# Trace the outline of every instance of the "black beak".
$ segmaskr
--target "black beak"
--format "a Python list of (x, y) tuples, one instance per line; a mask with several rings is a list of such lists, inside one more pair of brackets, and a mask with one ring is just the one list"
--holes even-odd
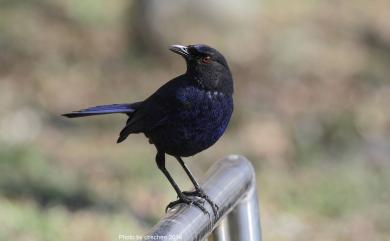
[(189, 59), (190, 57), (190, 53), (189, 55), (188, 48), (186, 46), (178, 45), (171, 45), (169, 48), (169, 50), (182, 56), (186, 59)]

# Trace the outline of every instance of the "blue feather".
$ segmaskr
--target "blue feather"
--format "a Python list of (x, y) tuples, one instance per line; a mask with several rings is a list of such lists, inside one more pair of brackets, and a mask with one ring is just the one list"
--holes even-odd
[(129, 113), (133, 113), (138, 105), (138, 101), (137, 103), (131, 104), (114, 104), (97, 106), (76, 111), (69, 113), (68, 113), (62, 115), (71, 118), (88, 116), (95, 115), (99, 115), (117, 113), (123, 113), (127, 114)]

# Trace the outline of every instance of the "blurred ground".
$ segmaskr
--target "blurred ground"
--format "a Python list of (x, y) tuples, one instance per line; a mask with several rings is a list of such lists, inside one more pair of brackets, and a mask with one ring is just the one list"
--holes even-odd
[[(144, 234), (163, 214), (165, 205), (176, 196), (154, 164), (155, 150), (142, 135), (133, 135), (121, 146), (114, 143), (126, 117), (114, 116), (74, 120), (63, 119), (59, 115), (67, 111), (99, 104), (129, 102), (145, 98), (166, 81), (184, 71), (184, 61), (166, 50), (168, 44), (206, 43), (219, 49), (229, 61), (235, 80), (235, 113), (227, 133), (214, 147), (190, 159), (189, 166), (200, 177), (214, 161), (232, 152), (246, 155), (256, 167), (260, 194), (264, 240), (390, 240), (390, 111), (390, 27), (388, 1), (311, 1), (307, 0), (285, 1), (179, 1), (69, 0), (0, 0), (0, 240), (117, 240), (118, 234)], [(190, 188), (189, 183), (175, 161), (170, 159), (167, 164), (184, 188)]]

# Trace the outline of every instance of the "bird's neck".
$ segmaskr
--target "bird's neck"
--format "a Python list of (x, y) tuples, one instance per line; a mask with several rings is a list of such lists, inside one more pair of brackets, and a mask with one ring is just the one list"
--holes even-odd
[(203, 89), (207, 91), (219, 92), (224, 94), (227, 95), (232, 95), (233, 93), (233, 81), (232, 77), (230, 73), (222, 75), (214, 74), (210, 74), (206, 75), (202, 74), (190, 73), (187, 72), (186, 74), (191, 77), (192, 80), (195, 85), (199, 88)]

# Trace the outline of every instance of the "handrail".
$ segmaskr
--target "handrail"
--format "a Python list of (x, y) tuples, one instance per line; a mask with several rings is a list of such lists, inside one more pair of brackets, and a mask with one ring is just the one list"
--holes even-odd
[(261, 241), (261, 232), (254, 170), (252, 165), (245, 157), (236, 155), (231, 155), (226, 158), (215, 163), (206, 174), (205, 180), (201, 185), (203, 189), (208, 195), (219, 207), (219, 217), (215, 218), (210, 205), (206, 201), (204, 204), (205, 208), (210, 212), (210, 217), (194, 206), (185, 205), (181, 204), (170, 210), (166, 214), (152, 229), (148, 234), (144, 236), (144, 240), (175, 240), (186, 241), (205, 240), (213, 231), (213, 241), (239, 240), (252, 241)]

